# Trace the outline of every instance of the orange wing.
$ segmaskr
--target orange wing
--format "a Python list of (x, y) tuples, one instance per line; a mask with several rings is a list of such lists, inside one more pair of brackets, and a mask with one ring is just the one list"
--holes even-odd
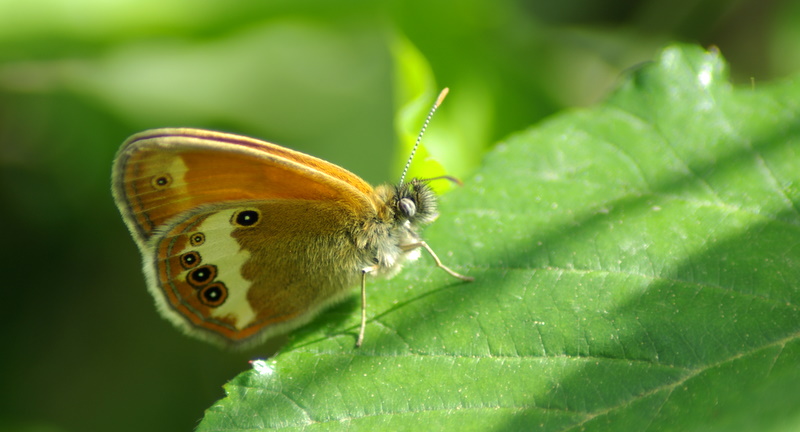
[(176, 216), (204, 205), (246, 200), (284, 199), (305, 200), (334, 200), (357, 211), (375, 209), (369, 197), (373, 191), (372, 187), (357, 176), (340, 167), (317, 158), (266, 142), (240, 136), (195, 129), (154, 129), (134, 135), (123, 144), (116, 157), (112, 179), (114, 196), (133, 235), (140, 247), (144, 246), (156, 230)]

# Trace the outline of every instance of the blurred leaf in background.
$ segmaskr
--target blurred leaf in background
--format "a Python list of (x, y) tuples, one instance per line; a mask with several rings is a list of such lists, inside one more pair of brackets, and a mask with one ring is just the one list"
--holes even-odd
[[(8, 344), (0, 363), (6, 376), (0, 411), (0, 430), (191, 430), (204, 410), (223, 395), (221, 385), (246, 367), (249, 358), (271, 354), (281, 341), (244, 353), (228, 353), (184, 337), (158, 316), (139, 269), (140, 258), (110, 198), (110, 165), (119, 144), (131, 134), (150, 127), (187, 126), (223, 130), (269, 140), (335, 162), (374, 183), (394, 181), (408, 152), (398, 147), (401, 135), (413, 134), (438, 89), (447, 86), (452, 91), (426, 134), (427, 154), (446, 172), (468, 180), (485, 150), (504, 137), (566, 107), (590, 105), (605, 98), (623, 70), (649, 60), (669, 41), (682, 40), (717, 45), (731, 62), (734, 82), (761, 82), (798, 71), (800, 7), (789, 1), (559, 1), (361, 1), (325, 2), (317, 0), (226, 3), (206, 0), (129, 1), (39, 0), (22, 2), (0, 1), (0, 199), (4, 232), (1, 259), (5, 277), (2, 322)], [(357, 302), (347, 302), (340, 308), (356, 314)]]

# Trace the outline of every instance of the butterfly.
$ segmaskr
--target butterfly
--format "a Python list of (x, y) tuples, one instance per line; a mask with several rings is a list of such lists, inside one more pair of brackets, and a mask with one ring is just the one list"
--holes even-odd
[[(361, 325), (355, 346), (363, 344), (366, 322), (366, 280), (368, 275), (389, 277), (397, 273), (404, 262), (416, 259), (424, 248), (442, 270), (463, 281), (473, 280), (446, 267), (417, 231), (437, 217), (437, 199), (426, 179), (404, 180), (408, 163), (399, 184), (373, 187), (354, 174), (332, 163), (271, 143), (232, 134), (185, 128), (152, 129), (130, 137), (120, 148), (113, 164), (112, 187), (115, 202), (142, 256), (147, 285), (162, 315), (189, 335), (224, 345), (249, 346), (307, 323), (324, 308), (346, 297), (354, 286), (361, 285)], [(431, 110), (420, 133), (415, 150), (431, 116), (446, 93), (445, 89)]]

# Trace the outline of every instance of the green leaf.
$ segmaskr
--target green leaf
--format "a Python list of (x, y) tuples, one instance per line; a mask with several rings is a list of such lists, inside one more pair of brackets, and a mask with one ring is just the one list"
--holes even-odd
[(424, 235), (445, 263), (476, 278), (474, 283), (460, 283), (437, 269), (424, 257), (393, 280), (369, 283), (369, 320), (364, 347), (353, 349), (358, 322), (358, 300), (354, 299), (322, 315), (273, 360), (261, 361), (226, 385), (227, 397), (208, 410), (200, 431), (313, 430), (463, 430), (775, 431), (800, 429), (800, 188), (800, 86), (796, 81), (736, 89), (726, 81), (725, 65), (717, 53), (685, 46), (667, 48), (658, 61), (634, 72), (602, 107), (562, 114), (497, 146), (474, 177), (442, 200), (442, 216)]

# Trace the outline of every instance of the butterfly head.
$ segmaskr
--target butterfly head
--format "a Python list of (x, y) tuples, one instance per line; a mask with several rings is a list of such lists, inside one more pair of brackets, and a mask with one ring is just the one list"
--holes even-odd
[(431, 223), (437, 216), (437, 207), (436, 196), (426, 180), (414, 179), (410, 181), (394, 187), (394, 193), (389, 203), (394, 211), (394, 218), (399, 223), (403, 223), (407, 221), (413, 226)]

